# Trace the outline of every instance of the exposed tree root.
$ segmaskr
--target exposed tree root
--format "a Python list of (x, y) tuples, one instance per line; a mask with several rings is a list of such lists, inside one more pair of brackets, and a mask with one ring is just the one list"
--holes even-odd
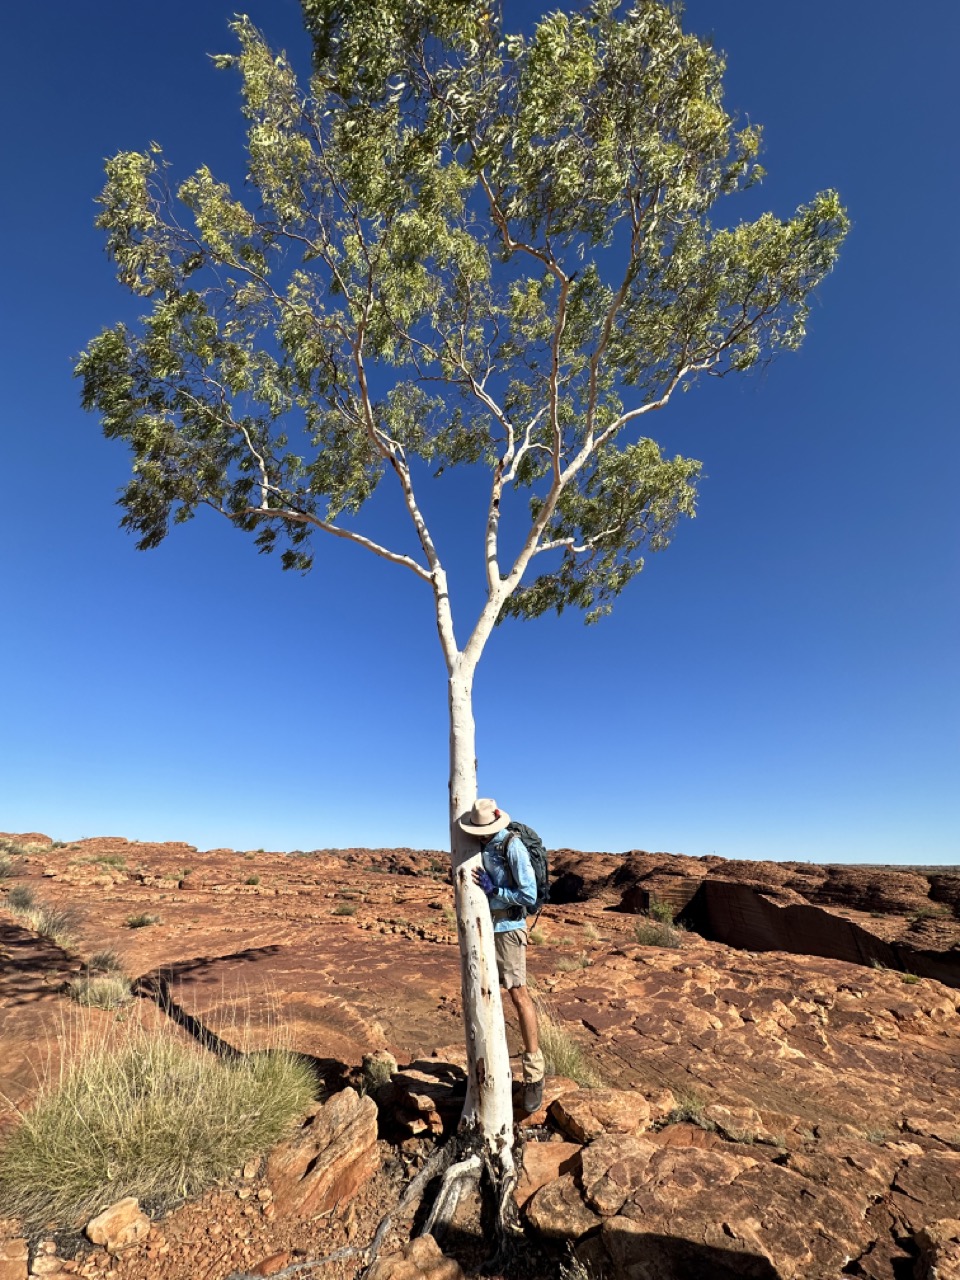
[[(361, 1279), (367, 1275), (377, 1258), (387, 1235), (395, 1220), (408, 1215), (422, 1198), (430, 1182), (440, 1176), (441, 1183), (430, 1209), (418, 1234), (440, 1236), (451, 1221), (464, 1192), (478, 1187), (482, 1180), (495, 1193), (496, 1217), (494, 1228), (497, 1249), (488, 1266), (501, 1267), (509, 1254), (514, 1241), (523, 1234), (513, 1194), (522, 1164), (522, 1142), (518, 1140), (516, 1146), (517, 1168), (506, 1176), (496, 1168), (489, 1156), (480, 1149), (477, 1134), (461, 1132), (433, 1153), (409, 1184), (396, 1208), (381, 1220), (369, 1244), (343, 1247), (321, 1258), (295, 1263), (275, 1273), (277, 1280), (308, 1272), (330, 1263), (354, 1257), (362, 1261)], [(257, 1280), (249, 1272), (240, 1272), (229, 1275), (226, 1280)]]
[(483, 1167), (483, 1161), (479, 1153), (473, 1153), (462, 1160), (449, 1166), (443, 1176), (442, 1182), (430, 1212), (420, 1233), (421, 1235), (441, 1233), (449, 1225), (462, 1195), (468, 1186), (477, 1186)]

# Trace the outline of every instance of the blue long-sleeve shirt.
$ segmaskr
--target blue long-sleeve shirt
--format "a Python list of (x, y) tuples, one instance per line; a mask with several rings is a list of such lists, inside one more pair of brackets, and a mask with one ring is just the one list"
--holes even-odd
[(535, 905), (537, 892), (535, 873), (526, 847), (518, 836), (505, 829), (494, 834), (481, 849), (482, 865), (493, 882), (497, 891), (488, 898), (496, 933), (526, 928), (522, 914), (511, 910), (519, 906), (530, 910)]

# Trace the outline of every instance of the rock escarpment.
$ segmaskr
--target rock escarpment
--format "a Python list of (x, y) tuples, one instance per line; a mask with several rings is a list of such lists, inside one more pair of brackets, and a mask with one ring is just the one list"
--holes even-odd
[(960, 875), (793, 863), (782, 864), (635, 852), (620, 856), (563, 852), (554, 857), (555, 879), (553, 899), (560, 903), (595, 901), (628, 913), (641, 913), (658, 903), (704, 937), (744, 950), (779, 950), (894, 968), (960, 987)]

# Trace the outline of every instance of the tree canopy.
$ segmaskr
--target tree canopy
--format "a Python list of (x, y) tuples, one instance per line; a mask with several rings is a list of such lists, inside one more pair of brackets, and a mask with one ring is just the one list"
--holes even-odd
[[(301, 0), (315, 58), (307, 85), (244, 16), (232, 25), (240, 50), (214, 60), (240, 73), (247, 126), (247, 182), (237, 194), (205, 167), (178, 183), (158, 144), (109, 160), (99, 219), (121, 281), (150, 302), (138, 329), (119, 324), (94, 339), (78, 361), (85, 405), (99, 412), (105, 433), (131, 446), (134, 472), (122, 495), (123, 523), (149, 548), (206, 505), (254, 535), (261, 551), (280, 550), (284, 568), (309, 569), (315, 550), (310, 535), (323, 530), (362, 545), (445, 591), (440, 557), (418, 491), (456, 466), (486, 467), (484, 568), (497, 619), (576, 607), (596, 619), (695, 507), (699, 462), (663, 454), (639, 421), (699, 377), (743, 371), (802, 341), (810, 294), (834, 263), (848, 223), (836, 192), (821, 192), (786, 221), (771, 214), (731, 227), (711, 222), (718, 201), (759, 181), (760, 130), (736, 125), (722, 103), (723, 58), (656, 0), (599, 0), (581, 13), (550, 13), (527, 35), (505, 33), (494, 11), (462, 0)], [(360, 509), (388, 474), (396, 478), (420, 548), (414, 555), (363, 534)], [(505, 501), (518, 493), (529, 509), (519, 552), (504, 561), (498, 524)]]

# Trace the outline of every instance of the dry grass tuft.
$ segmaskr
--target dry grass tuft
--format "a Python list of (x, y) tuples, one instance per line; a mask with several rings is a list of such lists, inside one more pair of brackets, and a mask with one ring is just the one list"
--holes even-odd
[(123, 961), (117, 952), (111, 949), (105, 949), (91, 955), (85, 962), (85, 969), (88, 974), (118, 974), (123, 975), (125, 971)]
[(542, 998), (534, 997), (538, 1020), (540, 1047), (544, 1054), (547, 1074), (573, 1079), (585, 1088), (601, 1087), (602, 1081), (600, 1075), (588, 1060), (583, 1049), (563, 1022), (557, 1018), (548, 1004)]
[(133, 998), (130, 980), (116, 972), (89, 974), (76, 978), (69, 984), (68, 993), (79, 1005), (108, 1010), (118, 1008), (130, 1002)]
[(23, 1217), (28, 1230), (46, 1229), (50, 1223), (75, 1226), (104, 1205), (130, 1195), (159, 1207), (200, 1191), (228, 1176), (233, 1167), (280, 1140), (315, 1095), (316, 1080), (306, 1061), (287, 1050), (268, 1050), (235, 1059), (218, 1058), (166, 1028), (151, 1031), (136, 1016), (110, 1036), (102, 1035), (103, 1024), (75, 1023), (67, 1032), (75, 1051), (64, 1055), (60, 1076), (48, 1081), (0, 1150), (0, 1215)]
[(6, 897), (6, 905), (9, 910), (17, 913), (32, 909), (36, 902), (34, 892), (26, 885), (19, 884), (11, 887)]
[(44, 903), (36, 898), (32, 890), (27, 885), (14, 885), (6, 896), (6, 907), (17, 915), (25, 926), (41, 936), (46, 937), (62, 948), (69, 949), (75, 944), (76, 916), (74, 912)]
[(160, 922), (161, 918), (158, 914), (140, 913), (128, 917), (125, 921), (125, 925), (130, 928), (142, 928)]
[(633, 938), (638, 944), (680, 949), (683, 945), (683, 930), (674, 925), (652, 917), (647, 914), (642, 914), (633, 927)]

